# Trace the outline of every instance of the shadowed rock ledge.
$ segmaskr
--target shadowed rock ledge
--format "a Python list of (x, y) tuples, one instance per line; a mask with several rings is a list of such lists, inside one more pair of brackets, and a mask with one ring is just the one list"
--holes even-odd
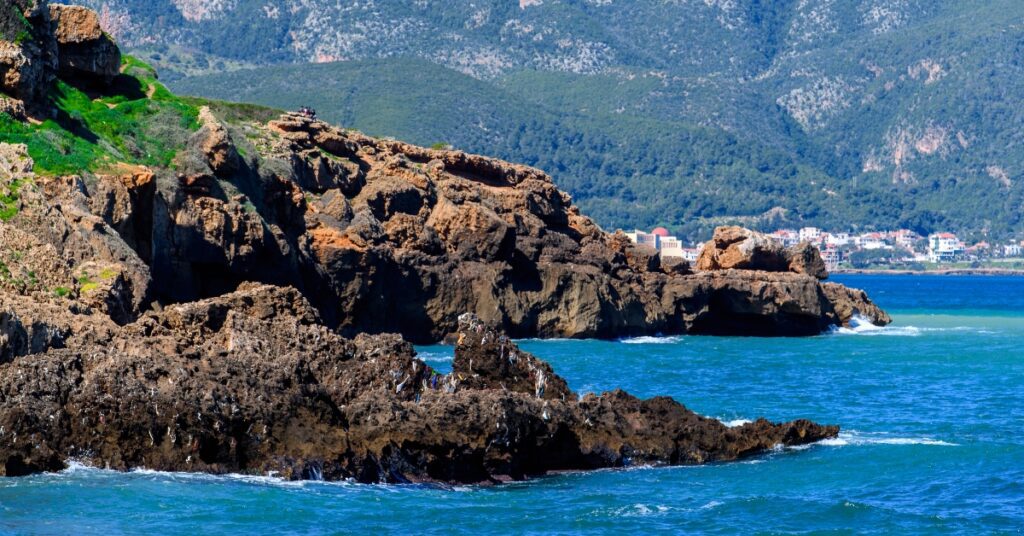
[[(462, 316), (452, 373), (441, 376), (417, 358), (411, 346), (392, 334), (343, 339), (320, 323), (317, 313), (295, 289), (252, 285), (222, 297), (170, 307), (115, 330), (109, 340), (88, 342), (86, 333), (113, 329), (103, 314), (52, 310), (38, 325), (68, 326), (65, 339), (82, 341), (69, 349), (56, 342), (0, 366), (0, 474), (10, 476), (62, 469), (68, 459), (120, 470), (143, 467), (159, 470), (274, 474), (293, 479), (353, 479), (360, 482), (435, 482), (488, 483), (522, 479), (551, 472), (646, 464), (682, 465), (734, 460), (761, 453), (777, 445), (801, 445), (837, 435), (838, 428), (799, 420), (779, 425), (763, 420), (732, 428), (694, 413), (666, 396), (642, 400), (621, 391), (579, 396), (546, 364), (468, 314)], [(18, 330), (7, 323), (5, 338)]]

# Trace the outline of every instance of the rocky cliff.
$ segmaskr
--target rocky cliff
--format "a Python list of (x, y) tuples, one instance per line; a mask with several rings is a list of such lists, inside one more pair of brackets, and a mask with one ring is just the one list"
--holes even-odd
[[(784, 264), (732, 263), (761, 240), (738, 231), (707, 246), (718, 264), (694, 273), (686, 263), (661, 261), (655, 253), (598, 228), (540, 170), (455, 151), (427, 149), (360, 135), (293, 113), (265, 122), (243, 107), (181, 99), (168, 93), (145, 67), (126, 57), (119, 72), (109, 69), (120, 55), (88, 11), (42, 3), (19, 7), (33, 38), (4, 42), (26, 61), (7, 63), (7, 80), (36, 80), (35, 85), (4, 85), (8, 102), (23, 101), (24, 121), (6, 114), (0, 158), (0, 467), (7, 476), (59, 468), (72, 456), (115, 468), (147, 467), (172, 470), (274, 472), (293, 478), (354, 478), (361, 481), (497, 481), (559, 470), (645, 463), (683, 464), (736, 459), (777, 445), (804, 443), (835, 435), (837, 429), (800, 421), (781, 425), (762, 421), (734, 429), (698, 416), (670, 399), (639, 400), (621, 392), (578, 397), (546, 363), (518, 350), (507, 336), (611, 337), (647, 333), (813, 334), (861, 314), (888, 321), (863, 293), (819, 282), (824, 275), (804, 250), (784, 253)], [(408, 341), (435, 341), (447, 335), (458, 341), (453, 373), (441, 376), (416, 359)]]
[[(132, 141), (114, 140), (110, 146), (128, 146), (75, 175), (49, 174), (29, 179), (15, 215), (5, 223), (52, 244), (73, 273), (99, 258), (116, 265), (126, 283), (118, 288), (116, 317), (124, 323), (139, 316), (153, 303), (168, 304), (216, 296), (251, 281), (295, 286), (310, 299), (328, 324), (346, 334), (395, 331), (416, 342), (436, 341), (455, 331), (457, 315), (469, 311), (516, 337), (614, 337), (652, 333), (725, 333), (806, 336), (849, 321), (851, 312), (870, 315), (877, 310), (866, 303), (839, 307), (818, 281), (825, 269), (805, 262), (702, 264), (696, 274), (681, 262), (662, 263), (656, 253), (630, 243), (624, 236), (603, 232), (540, 170), (456, 151), (426, 149), (390, 140), (371, 138), (293, 113), (267, 123), (218, 114), (200, 106), (191, 128), (181, 133), (168, 166), (140, 165), (132, 159)], [(70, 81), (117, 111), (131, 98), (143, 103), (162, 89), (157, 81), (134, 78), (138, 70), (126, 61), (123, 75), (111, 68), (121, 57), (91, 12), (74, 6), (26, 7), (27, 17), (50, 31), (16, 46), (34, 65), (47, 58), (31, 89), (10, 86), (5, 91), (52, 115), (76, 115), (43, 96), (46, 80)], [(81, 240), (52, 232), (52, 228), (79, 228)], [(36, 44), (50, 42), (45, 55)], [(142, 130), (168, 129), (159, 123)], [(885, 324), (884, 314), (872, 319)]]

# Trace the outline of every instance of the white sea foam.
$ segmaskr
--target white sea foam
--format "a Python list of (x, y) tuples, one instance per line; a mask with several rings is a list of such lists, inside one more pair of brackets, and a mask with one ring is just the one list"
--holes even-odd
[(950, 332), (963, 332), (970, 331), (985, 334), (995, 334), (996, 332), (968, 326), (930, 327), (906, 326), (891, 325), (882, 327), (874, 325), (868, 318), (857, 314), (850, 320), (850, 327), (834, 327), (830, 330), (833, 334), (844, 335), (889, 336), (917, 337), (927, 333)]
[(671, 508), (663, 505), (656, 505), (650, 506), (638, 503), (630, 506), (626, 506), (618, 508), (612, 511), (612, 514), (618, 517), (643, 517), (661, 515), (667, 513)]
[(747, 419), (737, 419), (726, 421), (719, 420), (728, 427), (732, 428), (742, 426), (749, 423), (754, 422)]
[(855, 431), (841, 432), (838, 437), (823, 440), (816, 443), (817, 445), (841, 447), (845, 446), (876, 445), (916, 445), (952, 447), (959, 446), (959, 444), (926, 437), (894, 437), (884, 433), (862, 433)]
[(677, 336), (640, 336), (639, 337), (623, 338), (618, 341), (625, 344), (673, 344), (681, 341), (683, 337)]
[(916, 337), (921, 335), (922, 331), (920, 328), (912, 326), (887, 326), (883, 327), (874, 325), (868, 318), (858, 315), (852, 318), (850, 322), (850, 327), (832, 327), (832, 333), (842, 335), (861, 335), (876, 336), (880, 335), (889, 336), (905, 336)]

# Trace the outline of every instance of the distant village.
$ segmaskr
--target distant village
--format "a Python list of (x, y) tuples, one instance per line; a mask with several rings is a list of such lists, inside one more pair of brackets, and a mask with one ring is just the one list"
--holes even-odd
[[(1024, 249), (1024, 241), (1013, 241), (1001, 244), (992, 244), (984, 241), (969, 245), (953, 233), (945, 232), (932, 234), (926, 237), (907, 229), (857, 234), (849, 233), (830, 233), (814, 227), (805, 227), (799, 230), (782, 229), (766, 234), (786, 247), (806, 241), (817, 246), (829, 270), (844, 268), (864, 268), (875, 265), (923, 266), (927, 264), (981, 263), (991, 261), (1012, 259), (1019, 260)], [(648, 232), (637, 230), (625, 233), (633, 242), (649, 246), (659, 251), (662, 257), (680, 257), (694, 263), (699, 255), (702, 244), (685, 244), (662, 226)]]

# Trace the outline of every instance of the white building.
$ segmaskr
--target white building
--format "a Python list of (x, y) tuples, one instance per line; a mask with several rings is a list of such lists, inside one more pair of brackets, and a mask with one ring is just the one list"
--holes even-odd
[(802, 243), (804, 241), (814, 243), (812, 244), (817, 244), (820, 242), (822, 233), (820, 229), (813, 227), (805, 227), (799, 230), (799, 239)]
[(1017, 244), (1008, 244), (1003, 247), (1003, 255), (1006, 257), (1018, 257), (1021, 255), (1022, 251), (1021, 245)]
[(929, 236), (929, 260), (932, 262), (951, 262), (958, 257), (963, 255), (965, 249), (964, 245), (955, 234), (949, 233), (937, 233)]
[(683, 244), (677, 237), (665, 237), (663, 238), (659, 238), (659, 249), (661, 257), (685, 257)]
[(840, 251), (832, 246), (820, 251), (822, 259), (826, 265), (827, 270), (835, 270), (842, 261), (842, 256)]
[(886, 242), (884, 233), (865, 233), (854, 239), (855, 244), (866, 250), (888, 249), (892, 249), (890, 245)]
[(782, 230), (778, 230), (768, 235), (772, 238), (781, 243), (783, 247), (790, 247), (796, 245), (800, 242), (800, 233), (794, 230), (788, 230), (784, 229)]
[(659, 249), (660, 241), (659, 235), (638, 230), (634, 230), (636, 231), (624, 233), (635, 243), (648, 246), (655, 249)]
[(848, 245), (851, 241), (851, 236), (847, 233), (826, 233), (825, 238), (826, 245), (833, 247), (839, 247)]
[(913, 250), (913, 246), (915, 242), (921, 239), (920, 235), (910, 230), (902, 229), (893, 233), (895, 244), (909, 250)]
[[(680, 257), (687, 258), (686, 250), (683, 246), (683, 243), (676, 237), (670, 236), (668, 230), (662, 227), (655, 229), (650, 233), (639, 230), (625, 233), (628, 238), (635, 243), (648, 246), (658, 251), (661, 257)], [(696, 257), (692, 258), (695, 262)]]

